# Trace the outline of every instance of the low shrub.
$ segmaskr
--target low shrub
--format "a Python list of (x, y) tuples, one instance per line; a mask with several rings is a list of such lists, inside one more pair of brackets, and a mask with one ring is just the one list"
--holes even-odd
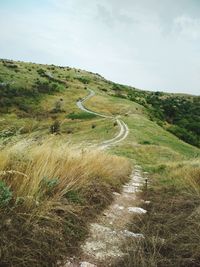
[(90, 82), (90, 78), (81, 76), (79, 77), (77, 77), (75, 78), (84, 84), (89, 84)]
[(96, 117), (96, 115), (91, 113), (85, 112), (83, 112), (75, 113), (74, 112), (69, 114), (68, 113), (67, 118), (69, 118), (73, 120), (77, 119), (82, 120), (87, 120), (92, 119)]
[(180, 127), (181, 126), (173, 125), (169, 127), (168, 126), (167, 130), (175, 135), (186, 142), (199, 147), (200, 145), (200, 143), (198, 137), (196, 136), (191, 132), (185, 129)]
[(151, 145), (152, 143), (150, 141), (146, 140), (139, 142), (140, 144), (147, 145)]
[(56, 133), (56, 134), (60, 133), (60, 122), (57, 120), (55, 120), (50, 127), (50, 133), (52, 134)]
[(7, 206), (12, 198), (12, 193), (9, 188), (5, 183), (5, 182), (0, 180), (0, 207), (2, 207)]

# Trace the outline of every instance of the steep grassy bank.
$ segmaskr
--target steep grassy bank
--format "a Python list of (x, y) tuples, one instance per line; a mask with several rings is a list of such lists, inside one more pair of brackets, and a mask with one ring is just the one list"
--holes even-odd
[(78, 148), (71, 147), (55, 137), (51, 140), (36, 143), (28, 140), (21, 141), (13, 146), (9, 146), (0, 152), (0, 197), (1, 227), (0, 236), (1, 240), (0, 251), (0, 261), (3, 266), (54, 266), (58, 260), (66, 259), (72, 252), (77, 253), (78, 244), (85, 236), (87, 232), (87, 226), (90, 220), (94, 218), (103, 208), (112, 201), (112, 191), (119, 191), (122, 184), (127, 180), (131, 170), (130, 163), (125, 159), (109, 155), (99, 151), (81, 150)]

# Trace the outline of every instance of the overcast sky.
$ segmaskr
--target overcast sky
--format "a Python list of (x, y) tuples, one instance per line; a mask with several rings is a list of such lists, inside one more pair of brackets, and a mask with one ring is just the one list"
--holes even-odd
[(80, 68), (99, 73), (109, 80), (134, 86), (141, 89), (160, 90), (171, 92), (182, 92), (200, 94), (200, 0), (0, 0), (0, 57), (5, 58), (43, 63), (55, 64)]

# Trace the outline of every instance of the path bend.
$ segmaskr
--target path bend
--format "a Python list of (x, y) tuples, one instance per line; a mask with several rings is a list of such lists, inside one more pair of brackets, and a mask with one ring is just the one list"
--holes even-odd
[[(99, 146), (103, 149), (107, 148), (118, 143), (122, 142), (127, 137), (129, 133), (129, 129), (126, 123), (122, 120), (118, 118), (116, 118), (116, 121), (120, 129), (119, 133), (113, 138), (102, 142)], [(89, 99), (95, 95), (95, 93), (93, 90), (89, 89), (89, 94), (85, 97), (77, 101), (77, 107), (83, 111), (105, 118), (115, 119), (115, 117), (95, 112), (85, 107), (84, 103)]]

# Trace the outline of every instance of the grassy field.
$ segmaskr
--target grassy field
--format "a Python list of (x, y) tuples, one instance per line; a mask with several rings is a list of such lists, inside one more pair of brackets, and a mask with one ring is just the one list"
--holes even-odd
[[(152, 120), (147, 108), (131, 100), (116, 96), (116, 85), (106, 80), (97, 74), (71, 68), (0, 60), (0, 88), (2, 105), (0, 109), (0, 189), (1, 235), (0, 255), (2, 266), (52, 266), (59, 260), (78, 251), (80, 244), (87, 234), (87, 226), (112, 200), (112, 191), (120, 191), (123, 182), (127, 181), (134, 164), (139, 164), (148, 174), (149, 184), (147, 193), (144, 189), (139, 197), (151, 201), (150, 205), (145, 207), (148, 211), (146, 216), (134, 218), (129, 227), (132, 231), (144, 233), (145, 241), (123, 245), (128, 255), (117, 266), (134, 266), (138, 267), (159, 266), (199, 266), (200, 259), (199, 242), (200, 231), (199, 218), (200, 194), (200, 149), (182, 141)], [(120, 131), (115, 122), (119, 116), (129, 127), (129, 135), (124, 141), (113, 146), (107, 152), (103, 152), (92, 146), (114, 137)], [(94, 90), (96, 94), (84, 104), (91, 110), (113, 116), (113, 119), (103, 118), (80, 111), (75, 102), (88, 94), (88, 89)], [(52, 133), (52, 125), (58, 124), (58, 129)], [(45, 73), (55, 78), (50, 79)]]

